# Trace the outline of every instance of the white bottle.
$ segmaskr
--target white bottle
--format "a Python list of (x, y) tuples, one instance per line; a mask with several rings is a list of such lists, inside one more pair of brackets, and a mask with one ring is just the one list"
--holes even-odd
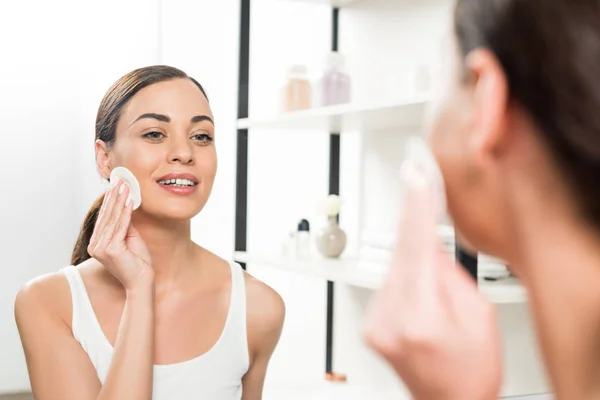
[(294, 257), (296, 254), (296, 232), (293, 231), (288, 233), (288, 234), (285, 238), (282, 244), (282, 254), (287, 257)]
[(298, 229), (296, 233), (296, 255), (301, 258), (310, 257), (310, 224), (306, 219), (302, 219), (298, 225)]

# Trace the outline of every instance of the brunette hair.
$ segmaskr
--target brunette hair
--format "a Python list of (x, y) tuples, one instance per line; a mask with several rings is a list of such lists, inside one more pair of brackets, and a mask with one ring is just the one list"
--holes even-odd
[(600, 69), (600, 3), (596, 0), (458, 0), (455, 12), (455, 31), (460, 50), (465, 58), (475, 48), (486, 48), (495, 54), (506, 75), (511, 99), (524, 107), (533, 119), (577, 200), (584, 217), (600, 229)]

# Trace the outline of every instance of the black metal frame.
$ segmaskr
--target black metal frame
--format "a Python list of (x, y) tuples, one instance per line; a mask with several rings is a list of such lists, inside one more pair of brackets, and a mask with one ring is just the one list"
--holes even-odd
[[(235, 219), (235, 251), (246, 251), (247, 241), (247, 210), (248, 176), (248, 129), (237, 129), (237, 136), (236, 167), (236, 196)], [(241, 0), (240, 38), (239, 61), (238, 84), (238, 110), (237, 115), (238, 119), (248, 117), (249, 109), (249, 73), (250, 51), (250, 0)], [(247, 269), (245, 263), (241, 263), (243, 269)]]
[(457, 261), (464, 267), (471, 276), (477, 283), (478, 269), (478, 261), (477, 254), (472, 254), (463, 249), (457, 241), (455, 249), (455, 253)]
[[(330, 132), (330, 138), (329, 183), (329, 194), (340, 195), (340, 153), (341, 137), (339, 132)], [(335, 286), (333, 281), (327, 281), (327, 303), (326, 326), (326, 373), (333, 373), (333, 342), (334, 320), (334, 292)], [(332, 51), (338, 51), (339, 41), (339, 8), (333, 8), (332, 13), (332, 26), (331, 47)]]
[[(248, 129), (237, 129), (236, 199), (235, 222), (235, 251), (246, 251), (247, 241), (247, 205), (248, 183)], [(238, 118), (247, 118), (249, 107), (249, 70), (250, 48), (250, 0), (241, 0), (241, 6), (239, 68), (238, 91)], [(334, 322), (334, 282), (327, 280), (326, 351), (325, 369), (327, 373), (333, 373), (333, 344)], [(330, 132), (329, 187), (329, 194), (340, 194), (340, 149), (341, 141), (340, 132)], [(456, 258), (476, 280), (477, 278), (477, 255), (471, 255), (463, 250), (457, 240), (456, 251)], [(339, 8), (332, 8), (332, 24), (331, 47), (332, 51), (339, 51)], [(242, 267), (246, 270), (246, 265), (242, 262)]]

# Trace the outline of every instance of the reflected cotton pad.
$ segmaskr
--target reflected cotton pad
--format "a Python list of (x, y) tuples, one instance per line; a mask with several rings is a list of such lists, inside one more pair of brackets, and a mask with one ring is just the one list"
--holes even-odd
[(119, 179), (125, 182), (128, 186), (130, 190), (130, 196), (133, 202), (133, 210), (136, 210), (141, 204), (141, 193), (139, 183), (131, 171), (124, 167), (117, 167), (112, 170), (110, 177), (110, 181), (112, 186)]
[(443, 176), (433, 154), (425, 142), (425, 141), (418, 137), (414, 137), (409, 139), (406, 146), (406, 157), (417, 161), (425, 168), (427, 177), (432, 180), (435, 188), (437, 219), (441, 222), (445, 216), (447, 204), (446, 205), (445, 186)]

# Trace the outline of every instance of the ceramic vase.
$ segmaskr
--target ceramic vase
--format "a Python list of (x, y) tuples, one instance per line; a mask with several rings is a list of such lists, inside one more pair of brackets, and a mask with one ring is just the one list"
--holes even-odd
[(346, 234), (339, 226), (336, 217), (330, 217), (327, 224), (316, 236), (316, 245), (318, 250), (324, 257), (331, 258), (338, 258), (343, 252), (346, 246), (347, 238)]

